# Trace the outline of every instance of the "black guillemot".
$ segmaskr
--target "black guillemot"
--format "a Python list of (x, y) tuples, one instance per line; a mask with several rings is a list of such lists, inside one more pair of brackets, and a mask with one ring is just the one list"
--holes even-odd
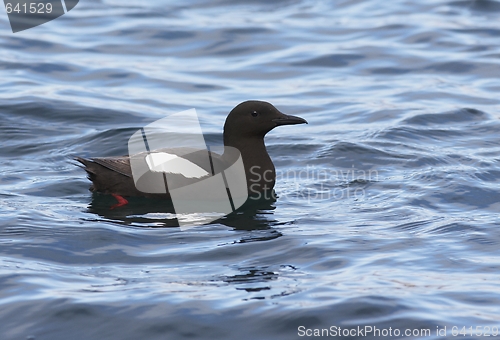
[[(237, 149), (241, 155), (245, 172), (249, 197), (260, 191), (272, 190), (275, 184), (276, 174), (274, 165), (266, 149), (264, 142), (265, 135), (277, 126), (308, 123), (302, 118), (284, 114), (267, 101), (244, 101), (236, 106), (229, 114), (225, 121), (223, 135), (224, 147), (231, 147)], [(77, 161), (83, 164), (84, 168), (93, 184), (90, 188), (90, 191), (113, 195), (119, 202), (113, 208), (129, 203), (123, 196), (140, 196), (164, 198), (170, 198), (169, 192), (161, 194), (148, 194), (137, 189), (133, 179), (130, 156), (120, 156), (118, 157), (103, 157), (89, 158), (75, 157)], [(208, 177), (212, 171), (206, 165), (197, 161), (205, 150), (178, 153), (175, 149), (168, 149), (169, 154), (181, 154), (186, 160), (195, 164), (205, 171)], [(223, 164), (226, 152), (221, 155), (210, 153), (213, 161)], [(179, 174), (180, 180), (187, 184), (194, 179)]]

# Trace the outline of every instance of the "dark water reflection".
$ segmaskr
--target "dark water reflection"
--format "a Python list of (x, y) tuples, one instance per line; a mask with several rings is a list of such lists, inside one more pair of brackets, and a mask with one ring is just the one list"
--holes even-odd
[[(88, 212), (102, 217), (107, 220), (128, 225), (133, 225), (145, 227), (179, 227), (179, 223), (175, 215), (175, 209), (171, 200), (159, 199), (153, 199), (134, 197), (128, 198), (128, 204), (117, 208), (113, 208), (117, 201), (111, 196), (98, 193), (93, 193), (91, 202), (88, 207)], [(281, 224), (272, 218), (276, 200), (274, 195), (269, 195), (269, 199), (262, 197), (260, 200), (250, 199), (243, 205), (234, 212), (220, 219), (215, 220), (213, 224), (221, 224), (239, 230), (245, 230), (249, 231), (254, 230), (271, 229), (273, 224)]]

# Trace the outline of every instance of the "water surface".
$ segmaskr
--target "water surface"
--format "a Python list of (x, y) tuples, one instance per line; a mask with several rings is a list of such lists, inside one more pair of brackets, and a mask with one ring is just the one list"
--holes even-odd
[[(500, 3), (496, 1), (306, 1), (197, 1), (186, 4), (170, 1), (139, 2), (107, 0), (82, 1), (67, 15), (31, 30), (12, 34), (6, 15), (0, 15), (0, 167), (0, 330), (2, 339), (178, 339), (196, 338), (245, 339), (301, 339), (299, 329), (374, 327), (416, 331), (414, 338), (452, 338), (452, 327), (500, 327), (499, 243), (500, 177), (499, 113), (500, 67)], [(265, 140), (278, 172), (277, 201), (259, 204), (211, 224), (181, 231), (157, 206), (139, 203), (109, 211), (113, 198), (91, 195), (85, 173), (72, 162), (72, 156), (106, 156), (127, 154), (127, 140), (136, 130), (168, 114), (196, 107), (208, 142), (221, 143), (223, 120), (232, 107), (247, 99), (267, 100), (284, 112), (305, 117), (310, 125), (276, 128)], [(420, 330), (432, 330), (431, 336), (421, 336)], [(446, 337), (435, 331), (447, 327)]]

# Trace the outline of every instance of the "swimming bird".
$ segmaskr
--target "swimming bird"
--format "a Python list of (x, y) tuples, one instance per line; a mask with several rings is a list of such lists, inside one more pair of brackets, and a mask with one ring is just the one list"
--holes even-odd
[[(226, 118), (223, 130), (223, 139), (225, 151), (222, 155), (210, 152), (212, 166), (208, 165), (201, 160), (206, 159), (207, 150), (190, 150), (186, 153), (186, 148), (158, 149), (156, 155), (167, 155), (167, 157), (178, 157), (177, 161), (182, 161), (185, 169), (193, 169), (193, 174), (185, 173), (175, 174), (174, 178), (180, 183), (177, 187), (192, 183), (204, 177), (209, 177), (213, 171), (214, 165), (220, 169), (231, 158), (226, 150), (233, 148), (237, 149), (241, 155), (245, 172), (248, 192), (249, 197), (274, 188), (276, 177), (276, 173), (274, 165), (266, 149), (264, 138), (268, 132), (279, 126), (308, 123), (305, 119), (295, 116), (284, 114), (268, 102), (251, 100), (243, 102), (234, 107)], [(146, 193), (138, 190), (133, 179), (130, 156), (120, 156), (116, 157), (104, 157), (86, 158), (78, 157), (74, 159), (82, 164), (89, 178), (92, 182), (90, 191), (113, 195), (119, 202), (111, 208), (119, 207), (128, 203), (124, 196), (144, 196), (170, 199), (168, 189), (173, 190), (170, 186), (170, 181), (166, 193)], [(144, 153), (143, 157), (150, 166), (148, 154)], [(161, 170), (168, 172), (168, 168)]]

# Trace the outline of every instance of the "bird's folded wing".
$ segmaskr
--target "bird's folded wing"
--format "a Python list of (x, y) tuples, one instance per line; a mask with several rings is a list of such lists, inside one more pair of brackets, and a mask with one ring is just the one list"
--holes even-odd
[[(213, 166), (217, 164), (221, 163), (221, 156), (211, 152), (210, 153), (206, 150), (200, 150), (188, 148), (171, 148), (167, 149), (159, 149), (152, 152), (164, 152), (170, 154), (177, 155), (198, 166), (209, 174), (213, 174)], [(120, 156), (118, 157), (102, 157), (90, 158), (91, 161), (104, 167), (128, 177), (132, 177), (132, 174), (129, 156)], [(149, 153), (140, 153), (146, 157)], [(211, 160), (207, 157), (210, 154)]]
[(130, 161), (129, 157), (105, 157), (101, 158), (91, 158), (90, 160), (104, 167), (114, 171), (128, 177), (132, 177), (130, 165)]

